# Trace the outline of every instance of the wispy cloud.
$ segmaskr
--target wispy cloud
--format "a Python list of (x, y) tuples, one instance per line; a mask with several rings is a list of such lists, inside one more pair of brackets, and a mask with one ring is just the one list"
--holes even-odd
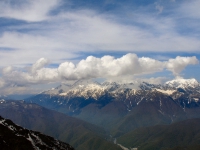
[[(2, 72), (2, 80), (0, 80), (0, 86), (15, 85), (28, 85), (42, 83), (47, 83), (56, 81), (82, 79), (101, 77), (108, 78), (118, 76), (130, 75), (131, 76), (149, 74), (168, 70), (176, 76), (180, 74), (185, 67), (191, 64), (198, 64), (197, 57), (177, 57), (170, 60), (170, 55), (166, 56), (161, 55), (163, 52), (171, 54), (175, 52), (179, 55), (183, 52), (197, 54), (200, 52), (200, 38), (199, 34), (200, 16), (198, 9), (200, 2), (197, 0), (190, 2), (185, 0), (180, 2), (174, 0), (169, 4), (162, 1), (155, 1), (151, 4), (140, 6), (134, 3), (134, 9), (131, 7), (124, 7), (123, 3), (118, 1), (116, 6), (114, 1), (106, 1), (103, 6), (109, 4), (116, 8), (112, 10), (102, 9), (98, 7), (88, 7), (83, 4), (72, 7), (66, 1), (58, 0), (37, 0), (33, 1), (27, 0), (21, 0), (17, 3), (11, 0), (7, 1), (4, 0), (0, 2), (0, 19), (4, 19), (6, 25), (0, 25), (0, 67), (13, 66), (5, 68)], [(70, 62), (71, 59), (81, 58), (79, 54), (95, 54), (97, 51), (104, 55), (111, 53), (119, 52), (123, 54), (132, 53), (116, 59), (115, 56), (93, 57), (91, 56), (82, 60), (75, 60), (79, 63)], [(138, 57), (135, 53), (142, 53), (159, 52), (159, 59), (151, 58), (147, 55), (144, 57)], [(49, 68), (45, 65), (49, 63), (59, 64), (59, 67)], [(34, 64), (38, 58), (44, 58), (39, 60)], [(68, 1), (75, 3), (79, 1)]]
[(14, 1), (1, 1), (0, 4), (0, 17), (15, 19), (22, 20), (30, 22), (34, 22), (41, 21), (48, 19), (49, 12), (55, 7), (59, 4), (59, 0), (48, 0), (48, 2), (47, 2), (43, 0), (36, 0), (32, 1), (26, 0), (22, 0), (24, 1), (20, 1), (17, 3), (12, 2)]
[[(15, 49), (12, 51), (1, 51), (0, 53), (4, 58), (11, 57), (13, 58), (12, 64), (3, 59), (1, 65), (5, 65), (5, 62), (12, 66), (15, 63), (33, 63), (33, 61), (41, 57), (44, 57), (56, 62), (60, 62), (62, 60), (76, 57), (78, 52), (90, 52), (101, 51), (105, 53), (109, 51), (117, 52), (115, 51), (132, 52), (164, 52), (162, 51), (172, 52), (176, 51), (183, 52), (198, 52), (200, 47), (199, 39), (196, 37), (185, 35), (180, 35), (176, 30), (176, 23), (174, 19), (166, 17), (161, 18), (157, 18), (147, 14), (135, 14), (134, 20), (133, 24), (124, 24), (124, 22), (119, 22), (115, 15), (100, 14), (92, 10), (76, 10), (78, 11), (63, 12), (50, 17), (51, 18), (48, 22), (35, 24), (29, 24), (22, 26), (22, 29), (26, 28), (27, 32), (20, 32), (20, 26), (17, 30), (11, 31), (4, 31), (0, 39), (0, 47)], [(17, 53), (19, 57), (14, 57)]]
[(155, 5), (156, 11), (157, 9), (159, 14), (162, 13), (162, 12), (164, 8), (164, 7), (160, 5), (156, 2)]
[(195, 0), (191, 1), (184, 1), (184, 3), (178, 8), (178, 12), (184, 17), (192, 18), (196, 19), (200, 19), (200, 12), (198, 10), (200, 3), (200, 1), (198, 0)]

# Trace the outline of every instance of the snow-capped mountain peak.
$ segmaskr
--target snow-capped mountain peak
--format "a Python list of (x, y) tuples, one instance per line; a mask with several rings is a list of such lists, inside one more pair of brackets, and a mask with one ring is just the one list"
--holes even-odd
[(74, 84), (70, 85), (62, 84), (56, 88), (45, 92), (43, 94), (57, 95), (62, 96), (78, 96), (87, 98), (92, 97), (95, 99), (97, 99), (99, 94), (97, 93), (102, 93), (104, 91), (104, 87), (99, 83), (94, 81), (88, 80), (78, 80), (80, 81), (76, 81)]
[[(149, 101), (160, 101), (160, 106), (162, 106), (161, 99), (169, 99), (175, 102), (179, 103), (179, 99), (181, 101), (180, 103), (181, 107), (185, 108), (187, 104), (188, 105), (196, 105), (198, 102), (200, 105), (200, 87), (198, 82), (194, 79), (175, 79), (177, 80), (167, 81), (165, 85), (157, 84), (152, 84), (145, 82), (140, 83), (135, 82), (129, 83), (109, 82), (105, 82), (101, 84), (96, 82), (90, 81), (78, 81), (71, 85), (67, 85), (63, 84), (56, 88), (48, 91), (40, 95), (36, 96), (36, 100), (39, 104), (42, 103), (51, 101), (53, 105), (63, 106), (66, 105), (68, 110), (73, 113), (77, 111), (82, 108), (82, 107), (91, 103), (95, 103), (100, 104), (103, 106), (112, 101), (116, 101), (123, 102), (127, 106), (127, 110), (130, 111), (132, 107), (140, 104), (140, 102)], [(101, 105), (98, 106), (101, 107)]]
[(110, 82), (105, 82), (101, 84), (97, 82), (90, 80), (80, 80), (71, 85), (63, 84), (54, 89), (52, 89), (43, 93), (44, 94), (51, 95), (49, 96), (58, 95), (64, 97), (83, 97), (87, 99), (92, 98), (96, 100), (100, 97), (106, 93), (117, 96), (121, 93), (123, 93), (128, 90), (131, 95), (131, 93), (133, 94), (137, 92), (137, 91), (154, 90), (165, 94), (170, 95), (175, 92), (177, 88), (181, 88), (186, 90), (191, 88), (197, 90), (197, 88), (200, 85), (196, 79), (175, 79), (177, 80), (172, 80), (167, 82), (163, 85), (150, 84), (146, 82), (139, 83), (139, 82), (126, 83)]
[(194, 88), (198, 86), (199, 86), (199, 82), (195, 79), (194, 78), (190, 79), (186, 79), (178, 78), (180, 79), (175, 79), (167, 82), (164, 84), (170, 87), (183, 88), (190, 87)]

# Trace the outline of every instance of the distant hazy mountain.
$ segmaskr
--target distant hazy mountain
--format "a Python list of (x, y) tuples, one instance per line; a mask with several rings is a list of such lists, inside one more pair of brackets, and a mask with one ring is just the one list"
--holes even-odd
[[(120, 148), (112, 142), (108, 142), (109, 138), (106, 133), (104, 129), (75, 118), (67, 116), (67, 115), (51, 110), (45, 108), (35, 104), (30, 104), (23, 101), (12, 101), (0, 100), (0, 115), (6, 118), (10, 119), (17, 124), (18, 124), (29, 129), (39, 131), (46, 134), (63, 141), (69, 143), (77, 150), (105, 150), (103, 149), (110, 150), (120, 150)], [(104, 140), (107, 138), (108, 140)]]
[(122, 84), (114, 82), (106, 82), (102, 84), (90, 81), (78, 81), (72, 85), (67, 85), (63, 84), (53, 89), (49, 90), (27, 99), (25, 101), (38, 104), (48, 108), (53, 109), (84, 120), (102, 127), (109, 130), (113, 136), (117, 137), (131, 130), (141, 127), (151, 126), (159, 124), (171, 124), (171, 123), (190, 118), (200, 117), (200, 84), (194, 79), (179, 79), (175, 80), (169, 81), (162, 85), (149, 84), (145, 82), (141, 83), (137, 82)]
[(3, 150), (36, 150), (40, 149), (51, 150), (74, 150), (74, 148), (68, 144), (65, 143), (55, 139), (51, 137), (32, 130), (28, 130), (19, 126), (15, 124), (10, 120), (5, 119), (0, 116), (0, 149)]

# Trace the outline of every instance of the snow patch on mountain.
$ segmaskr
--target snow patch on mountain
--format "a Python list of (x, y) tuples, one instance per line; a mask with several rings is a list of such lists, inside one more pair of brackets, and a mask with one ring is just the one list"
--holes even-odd
[(184, 79), (180, 78), (178, 79), (172, 80), (165, 83), (165, 85), (169, 86), (170, 87), (183, 88), (190, 87), (194, 88), (198, 86), (199, 86), (199, 84), (197, 80), (193, 78), (191, 79)]
[[(68, 144), (57, 140), (49, 136), (44, 135), (38, 132), (32, 131), (33, 130), (28, 130), (19, 126), (15, 124), (10, 120), (5, 119), (0, 116), (0, 125), (1, 131), (6, 130), (6, 132), (1, 132), (1, 137), (4, 141), (5, 139), (6, 146), (12, 148), (12, 141), (10, 141), (10, 137), (17, 140), (14, 142), (21, 142), (22, 139), (30, 142), (32, 146), (32, 149), (36, 150), (43, 149), (60, 149), (73, 150), (73, 148)], [(15, 148), (13, 149), (20, 149), (20, 145), (15, 145)], [(11, 131), (12, 132), (7, 132), (7, 129)], [(21, 137), (18, 139), (16, 139), (16, 135), (17, 137)]]
[(164, 94), (171, 95), (177, 90), (166, 90), (157, 89), (155, 90)]
[(199, 100), (199, 98), (193, 98), (195, 102), (198, 102)]

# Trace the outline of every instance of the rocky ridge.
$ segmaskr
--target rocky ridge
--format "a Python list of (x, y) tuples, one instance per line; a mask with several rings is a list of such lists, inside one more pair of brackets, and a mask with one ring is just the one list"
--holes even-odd
[(0, 145), (1, 149), (8, 149), (12, 150), (17, 149), (26, 150), (24, 149), (36, 150), (40, 149), (53, 150), (74, 150), (74, 148), (68, 144), (55, 139), (49, 136), (42, 134), (39, 132), (34, 131), (23, 128), (15, 124), (10, 120), (5, 119), (1, 117), (0, 118)]

